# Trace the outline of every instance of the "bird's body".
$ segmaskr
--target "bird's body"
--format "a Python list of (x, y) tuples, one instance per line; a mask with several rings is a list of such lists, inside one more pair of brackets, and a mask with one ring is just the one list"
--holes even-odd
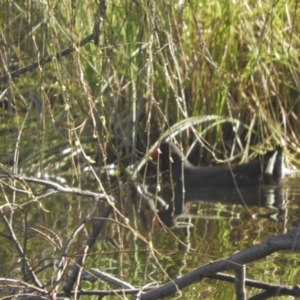
[(160, 146), (160, 160), (162, 163), (162, 172), (171, 170), (173, 179), (176, 183), (180, 182), (184, 182), (185, 188), (193, 187), (200, 188), (206, 188), (210, 187), (217, 188), (227, 188), (244, 187), (261, 184), (268, 185), (274, 185), (278, 184), (282, 176), (282, 151), (280, 147), (275, 150), (269, 152), (255, 160), (250, 162), (237, 165), (226, 165), (211, 167), (201, 167), (193, 166), (181, 152), (175, 144), (164, 142)]

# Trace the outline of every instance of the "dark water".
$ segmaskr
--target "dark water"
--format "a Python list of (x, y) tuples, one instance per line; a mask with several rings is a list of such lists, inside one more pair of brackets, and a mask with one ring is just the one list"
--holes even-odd
[[(212, 261), (224, 258), (237, 251), (262, 242), (266, 237), (287, 232), (292, 223), (299, 222), (300, 210), (300, 177), (286, 177), (282, 182), (280, 188), (270, 191), (267, 200), (261, 201), (247, 199), (247, 206), (224, 197), (219, 201), (210, 201), (191, 202), (185, 214), (176, 220), (180, 228), (155, 228), (150, 210), (146, 200), (129, 185), (123, 184), (118, 194), (119, 202), (116, 206), (117, 210), (110, 216), (97, 241), (85, 263), (85, 271), (96, 267), (138, 287), (155, 282), (163, 283), (193, 270)], [(16, 209), (13, 215), (7, 215), (12, 221), (13, 227), (20, 242), (24, 247), (24, 223), (25, 217), (28, 227), (26, 241), (26, 257), (37, 272), (41, 281), (46, 282), (56, 277), (57, 271), (55, 265), (60, 259), (63, 247), (84, 217), (91, 206), (91, 199), (67, 194), (58, 194), (24, 206), (23, 211)], [(297, 254), (288, 252), (279, 252), (259, 261), (247, 265), (247, 277), (265, 282), (277, 284), (295, 285), (299, 283), (300, 278)], [(235, 299), (232, 284), (206, 279), (185, 289), (179, 299)], [(18, 252), (12, 242), (0, 236), (1, 242), (1, 258), (0, 277), (17, 278), (22, 279), (21, 265)], [(92, 216), (74, 236), (67, 252), (67, 259), (71, 266), (82, 249), (93, 226), (100, 216), (107, 203), (101, 202)], [(87, 289), (107, 289), (111, 285), (102, 282), (98, 283), (85, 283), (83, 287)], [(248, 297), (255, 295), (258, 290), (247, 288)], [(7, 229), (1, 221), (1, 232), (7, 234)], [(19, 204), (26, 203), (27, 198), (19, 197)], [(118, 190), (113, 187), (111, 192)], [(46, 266), (45, 270), (37, 271)], [(95, 185), (92, 190), (98, 190)], [(60, 290), (63, 285), (63, 280), (60, 285)]]

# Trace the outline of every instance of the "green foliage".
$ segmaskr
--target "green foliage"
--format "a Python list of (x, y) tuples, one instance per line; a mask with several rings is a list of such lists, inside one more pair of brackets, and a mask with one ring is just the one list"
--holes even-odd
[[(229, 116), (251, 125), (248, 130), (257, 129), (250, 133), (246, 128), (237, 133), (243, 137), (255, 134), (255, 139), (241, 140), (245, 147), (253, 143), (274, 144), (287, 140), (292, 147), (296, 147), (296, 133), (294, 129), (297, 124), (298, 96), (297, 82), (299, 67), (297, 52), (299, 47), (297, 9), (294, 4), (280, 1), (274, 4), (250, 2), (251, 3), (221, 1), (208, 4), (202, 2), (169, 4), (162, 2), (119, 1), (108, 3), (105, 18), (101, 25), (99, 46), (89, 43), (67, 56), (43, 65), (1, 86), (6, 91), (3, 104), (11, 107), (9, 116), (6, 109), (2, 109), (2, 114), (8, 116), (8, 121), (2, 121), (2, 127), (11, 132), (6, 138), (4, 153), (12, 152), (15, 146), (16, 134), (22, 129), (21, 148), (22, 160), (28, 160), (28, 153), (32, 153), (32, 134), (38, 146), (30, 163), (37, 169), (39, 165), (47, 166), (47, 152), (58, 147), (65, 148), (67, 143), (74, 149), (79, 142), (93, 158), (100, 155), (101, 161), (106, 161), (106, 148), (114, 148), (114, 154), (109, 159), (135, 154), (133, 144), (143, 151), (147, 144), (151, 144), (170, 126), (190, 116), (209, 115)], [(37, 2), (29, 8), (22, 1), (11, 6), (3, 4), (1, 17), (3, 42), (1, 54), (3, 63), (2, 74), (8, 69), (26, 66), (50, 54), (54, 54), (77, 43), (92, 32), (97, 9), (95, 3), (90, 1), (72, 2)], [(223, 140), (222, 131), (217, 129), (216, 134), (207, 135), (208, 143), (216, 143), (210, 136), (231, 145), (233, 140)], [(95, 139), (103, 146), (90, 148), (86, 142)]]
[[(101, 22), (99, 41), (97, 45), (92, 41), (83, 45), (77, 44), (93, 32), (95, 21), (99, 16), (96, 0), (76, 1), (6, 1), (0, 3), (0, 76), (30, 65), (51, 55), (53, 59), (22, 75), (0, 82), (0, 138), (1, 166), (13, 173), (32, 176), (49, 173), (53, 178), (66, 177), (71, 185), (102, 190), (122, 198), (121, 213), (131, 209), (130, 192), (122, 190), (124, 182), (128, 180), (128, 171), (159, 138), (174, 135), (185, 144), (197, 140), (215, 150), (221, 150), (225, 157), (242, 152), (247, 156), (249, 148), (261, 149), (283, 144), (292, 152), (298, 150), (299, 80), (300, 71), (299, 58), (299, 9), (296, 2), (290, 1), (263, 2), (251, 1), (127, 1), (108, 1), (105, 17)], [(60, 58), (55, 58), (56, 54), (67, 48), (76, 48), (73, 52)], [(114, 165), (117, 172), (110, 178), (109, 165)], [(92, 169), (91, 174), (84, 173), (85, 166)], [(10, 250), (4, 249), (7, 256)]]

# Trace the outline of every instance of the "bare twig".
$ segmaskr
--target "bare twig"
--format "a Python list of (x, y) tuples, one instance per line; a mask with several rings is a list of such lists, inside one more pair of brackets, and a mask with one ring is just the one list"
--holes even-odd
[(35, 286), (27, 283), (23, 281), (7, 278), (0, 278), (0, 285), (3, 287), (10, 287), (11, 285), (15, 286), (16, 284), (20, 287), (19, 288), (21, 287), (44, 294), (48, 294), (46, 290), (40, 287)]
[(60, 59), (65, 56), (70, 54), (76, 50), (76, 49), (81, 47), (93, 40), (97, 46), (99, 40), (100, 30), (100, 26), (101, 22), (104, 18), (105, 14), (106, 4), (105, 0), (101, 0), (98, 5), (98, 14), (95, 18), (94, 28), (92, 34), (91, 34), (83, 39), (78, 43), (77, 43), (75, 47), (70, 47), (59, 52), (54, 55), (50, 55), (36, 62), (25, 67), (5, 74), (0, 76), (0, 83), (6, 82), (10, 79), (15, 77), (19, 77), (21, 75), (31, 71), (47, 63), (51, 62), (55, 59)]
[[(109, 202), (114, 203), (115, 201), (113, 198), (105, 193), (95, 193), (88, 190), (82, 190), (78, 188), (72, 188), (64, 186), (58, 183), (47, 180), (22, 176), (17, 176), (6, 174), (0, 174), (0, 178), (8, 178), (26, 182), (28, 183), (32, 183), (42, 185), (47, 189), (53, 189), (57, 191), (58, 192), (75, 194), (76, 195), (93, 198), (101, 199), (105, 199)], [(16, 190), (20, 192), (28, 194), (28, 191)]]
[(90, 271), (94, 276), (102, 280), (106, 281), (119, 287), (125, 289), (135, 289), (135, 287), (128, 283), (124, 281), (119, 279), (112, 275), (94, 268), (93, 267)]
[[(11, 224), (6, 217), (3, 211), (2, 207), (0, 207), (0, 216), (2, 219), (7, 229), (16, 248), (20, 257), (22, 258), (22, 262), (24, 266), (24, 268), (25, 269), (26, 266), (26, 270), (29, 274), (31, 279), (35, 284), (37, 287), (42, 288), (42, 285), (36, 276), (30, 264), (30, 260), (26, 258), (26, 254), (16, 236), (13, 228)], [(19, 206), (12, 204), (10, 205), (19, 208), (22, 212), (22, 210)], [(24, 274), (25, 274), (25, 270), (24, 270)]]
[(65, 296), (70, 297), (72, 289), (72, 288), (78, 277), (80, 269), (83, 265), (84, 260), (87, 254), (96, 242), (96, 239), (105, 223), (105, 219), (109, 216), (112, 210), (112, 206), (108, 206), (104, 211), (102, 214), (101, 218), (93, 227), (93, 229), (90, 235), (87, 240), (86, 245), (82, 252), (83, 255), (79, 256), (76, 261), (76, 266), (71, 274), (68, 279), (67, 282), (63, 288), (64, 292), (65, 292)]
[(245, 265), (235, 265), (234, 269), (235, 275), (234, 287), (237, 300), (246, 300), (245, 281), (245, 277), (246, 269)]

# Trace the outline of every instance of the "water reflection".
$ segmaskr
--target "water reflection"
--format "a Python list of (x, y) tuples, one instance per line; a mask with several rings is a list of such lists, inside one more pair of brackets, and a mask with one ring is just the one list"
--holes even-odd
[[(287, 205), (292, 197), (299, 199), (300, 195), (300, 189), (298, 188), (300, 181), (300, 177), (296, 178), (287, 178), (283, 180), (279, 186), (274, 187), (270, 186), (260, 187), (256, 186), (239, 189), (197, 188), (190, 188), (183, 194), (176, 186), (172, 189), (164, 186), (159, 193), (155, 192), (156, 186), (144, 186), (143, 191), (149, 195), (156, 195), (151, 205), (153, 211), (156, 207), (155, 227), (160, 227), (164, 226), (169, 227), (181, 227), (186, 226), (191, 223), (194, 219), (216, 217), (216, 212), (208, 211), (203, 211), (203, 203), (215, 203), (215, 205), (210, 206), (210, 210), (214, 209), (218, 211), (218, 217), (240, 218), (240, 215), (235, 215), (230, 212), (231, 208), (237, 205), (244, 208), (243, 212), (250, 214), (251, 218), (260, 218), (271, 219), (277, 221), (285, 221), (287, 217)], [(219, 205), (226, 207), (226, 212), (220, 210)], [(257, 207), (254, 211), (248, 209), (251, 207)], [(296, 209), (299, 210), (299, 205)]]

